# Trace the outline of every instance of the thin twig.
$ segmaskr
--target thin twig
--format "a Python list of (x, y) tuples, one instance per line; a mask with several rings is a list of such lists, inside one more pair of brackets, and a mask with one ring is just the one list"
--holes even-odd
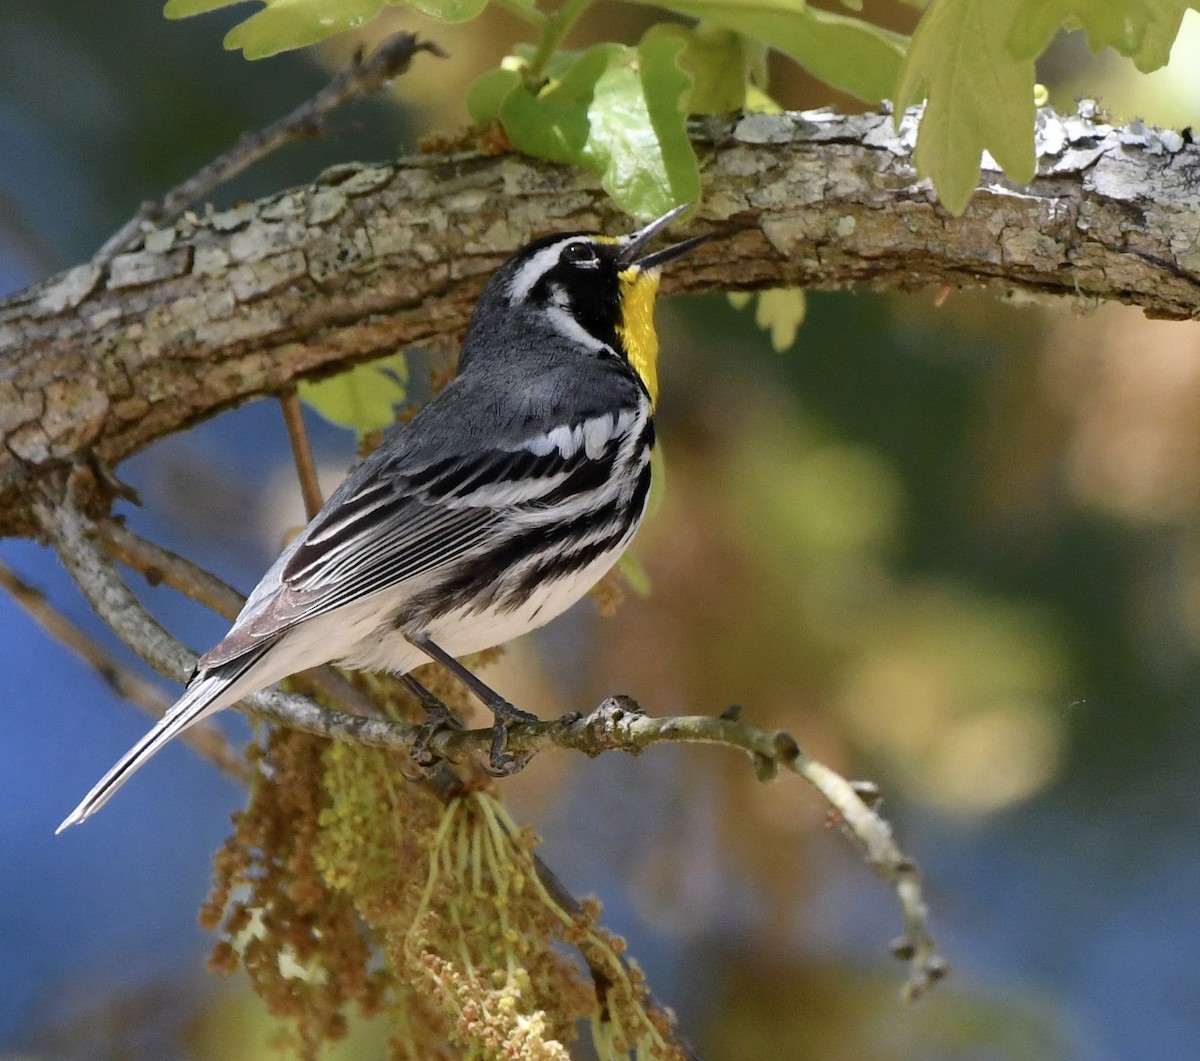
[(195, 563), (136, 534), (115, 519), (109, 519), (96, 526), (110, 558), (140, 573), (151, 586), (167, 585), (230, 621), (235, 620), (246, 599), (233, 588)]
[[(527, 757), (551, 747), (569, 748), (593, 756), (616, 749), (636, 753), (661, 742), (721, 745), (747, 754), (761, 780), (771, 780), (781, 767), (800, 776), (819, 791), (837, 814), (868, 865), (892, 887), (901, 905), (905, 935), (892, 950), (910, 966), (904, 996), (914, 1000), (945, 974), (948, 966), (936, 951), (927, 927), (927, 913), (917, 866), (898, 849), (889, 824), (865, 802), (854, 785), (802, 751), (789, 733), (758, 729), (726, 716), (650, 717), (626, 696), (606, 699), (588, 715), (571, 714), (558, 720), (514, 725), (509, 729), (508, 750)], [(42, 498), (33, 506), (38, 522), (87, 600), (125, 643), (159, 672), (184, 682), (194, 666), (195, 655), (165, 631), (132, 594), (96, 542), (96, 526), (74, 507)], [(305, 697), (267, 689), (248, 697), (239, 706), (271, 722), (327, 738), (409, 752), (426, 736), (417, 725), (330, 710)], [(442, 729), (427, 740), (428, 750), (452, 763), (487, 757), (493, 737), (491, 727), (473, 730)]]
[(412, 33), (399, 33), (384, 41), (366, 63), (360, 49), (349, 66), (340, 71), (326, 87), (284, 117), (264, 129), (243, 134), (231, 149), (211, 161), (190, 177), (158, 199), (145, 201), (134, 216), (106, 241), (93, 257), (93, 264), (107, 261), (130, 245), (146, 224), (156, 224), (173, 217), (251, 165), (288, 143), (320, 133), (329, 114), (356, 96), (376, 91), (407, 69), (414, 55), (421, 50), (443, 58), (446, 54), (433, 42), (419, 39)]
[[(0, 561), (0, 584), (26, 612), (54, 638), (86, 663), (118, 694), (155, 718), (161, 717), (172, 702), (160, 690), (111, 656), (70, 620), (51, 605), (43, 592), (22, 579)], [(244, 757), (232, 747), (219, 728), (203, 722), (182, 734), (184, 742), (224, 774), (242, 784), (249, 784), (251, 771)]]
[(323, 498), (307, 430), (304, 419), (302, 406), (295, 387), (289, 387), (280, 394), (279, 398), (297, 471), (307, 518), (311, 521), (323, 506)]

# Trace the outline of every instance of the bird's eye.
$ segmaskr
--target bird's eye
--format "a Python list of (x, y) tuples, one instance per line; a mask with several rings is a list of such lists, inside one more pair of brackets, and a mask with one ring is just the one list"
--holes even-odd
[(568, 263), (578, 265), (595, 265), (598, 261), (598, 256), (596, 250), (590, 243), (583, 241), (576, 241), (566, 245), (562, 253), (562, 260)]

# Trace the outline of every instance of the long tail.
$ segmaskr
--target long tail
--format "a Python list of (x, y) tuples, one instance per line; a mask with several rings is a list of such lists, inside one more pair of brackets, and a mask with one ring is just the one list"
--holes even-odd
[[(57, 828), (56, 834), (85, 820), (101, 808), (125, 782), (134, 773), (171, 740), (203, 718), (229, 705), (259, 686), (253, 683), (248, 689), (240, 682), (260, 654), (193, 678), (184, 694), (164, 715), (99, 781)], [(242, 684), (243, 688), (233, 689), (236, 684)]]

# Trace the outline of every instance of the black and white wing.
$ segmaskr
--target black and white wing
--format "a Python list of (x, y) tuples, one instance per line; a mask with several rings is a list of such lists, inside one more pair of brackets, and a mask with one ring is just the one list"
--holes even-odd
[(305, 621), (408, 582), (446, 574), (462, 563), (483, 562), (517, 531), (568, 521), (596, 509), (615, 479), (615, 467), (646, 440), (645, 415), (638, 409), (597, 415), (488, 450), (472, 445), (423, 463), (404, 453), (378, 453), (357, 468), (263, 578), (227, 637), (201, 660), (201, 668), (226, 664)]

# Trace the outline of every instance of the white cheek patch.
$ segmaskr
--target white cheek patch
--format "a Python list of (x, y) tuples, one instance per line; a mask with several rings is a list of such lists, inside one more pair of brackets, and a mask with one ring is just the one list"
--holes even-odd
[(587, 331), (565, 308), (553, 304), (544, 311), (548, 319), (559, 334), (593, 353), (612, 349), (609, 345)]

